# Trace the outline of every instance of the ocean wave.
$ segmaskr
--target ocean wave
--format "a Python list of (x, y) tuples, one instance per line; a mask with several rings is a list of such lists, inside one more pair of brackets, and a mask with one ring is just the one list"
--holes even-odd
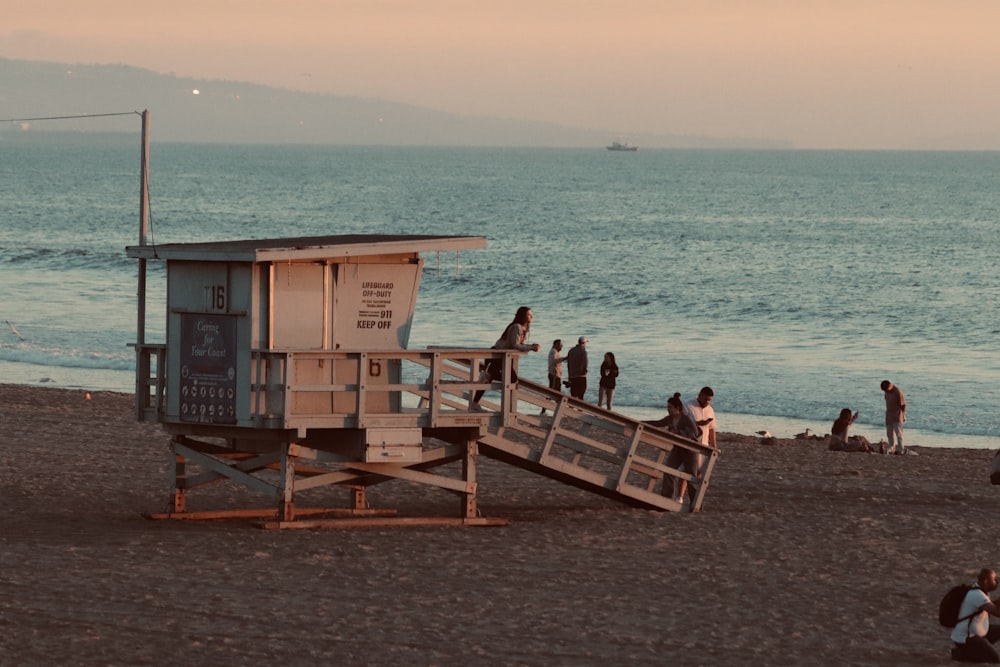
[(127, 257), (124, 248), (57, 248), (33, 246), (19, 246), (17, 247), (0, 247), (0, 265), (8, 265), (19, 270), (26, 268), (62, 269), (67, 268), (79, 269), (124, 270), (133, 271), (137, 261)]
[(103, 370), (135, 370), (135, 358), (129, 351), (114, 353), (104, 353), (87, 350), (64, 349), (21, 344), (0, 344), (0, 361), (13, 362), (60, 368), (69, 368)]

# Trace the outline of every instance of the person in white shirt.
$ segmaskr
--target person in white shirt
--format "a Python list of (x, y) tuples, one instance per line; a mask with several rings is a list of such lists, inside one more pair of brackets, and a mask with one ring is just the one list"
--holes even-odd
[[(562, 357), (558, 355), (563, 350), (563, 344), (561, 339), (555, 339), (548, 354), (548, 374), (549, 388), (555, 391), (562, 393), (562, 366), (567, 357)], [(542, 408), (540, 414), (545, 415), (546, 409)]]
[(714, 397), (714, 393), (711, 387), (705, 386), (700, 391), (698, 396), (685, 404), (685, 410), (695, 423), (701, 430), (700, 440), (702, 444), (717, 448), (715, 414), (711, 404)]
[[(684, 408), (686, 413), (701, 430), (699, 439), (702, 444), (717, 449), (717, 424), (711, 403), (714, 397), (714, 393), (711, 387), (705, 386), (700, 391), (697, 397), (685, 403)], [(705, 455), (696, 454), (694, 463), (695, 467), (693, 474), (700, 478), (705, 461)]]
[(996, 571), (984, 567), (980, 572), (976, 583), (967, 593), (959, 609), (958, 621), (951, 634), (951, 639), (955, 645), (952, 651), (952, 658), (962, 662), (1000, 663), (1000, 652), (992, 645), (1000, 639), (1000, 625), (991, 627), (989, 615), (1000, 616), (1000, 607), (987, 594), (997, 589), (998, 585)]

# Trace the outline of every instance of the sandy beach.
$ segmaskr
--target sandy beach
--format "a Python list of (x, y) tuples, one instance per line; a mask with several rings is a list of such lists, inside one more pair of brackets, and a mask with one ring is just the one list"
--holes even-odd
[[(246, 522), (152, 521), (141, 515), (165, 509), (169, 487), (168, 438), (155, 426), (135, 422), (130, 395), (0, 384), (0, 544), (0, 665), (286, 664), (291, 665), (828, 665), (948, 665), (948, 631), (937, 624), (937, 603), (950, 585), (972, 579), (981, 566), (1000, 567), (996, 511), (1000, 490), (988, 482), (992, 450), (918, 448), (918, 457), (831, 452), (818, 440), (778, 440), (766, 445), (754, 436), (720, 436), (721, 453), (702, 512), (691, 515), (638, 510), (491, 460), (481, 462), (479, 504), (484, 515), (510, 518), (507, 527), (409, 527), (268, 531)], [(458, 501), (447, 493), (394, 481), (371, 490), (372, 505), (398, 508), (400, 516), (455, 516)], [(244, 490), (223, 483), (189, 497), (189, 509), (266, 505)]]

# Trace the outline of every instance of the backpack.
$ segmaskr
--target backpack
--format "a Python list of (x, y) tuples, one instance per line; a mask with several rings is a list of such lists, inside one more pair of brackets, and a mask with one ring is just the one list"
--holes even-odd
[(940, 603), (939, 608), (939, 622), (943, 627), (953, 628), (959, 623), (968, 619), (975, 615), (976, 612), (965, 617), (959, 618), (959, 613), (961, 606), (964, 601), (966, 596), (975, 586), (965, 584), (961, 584), (953, 587), (945, 594)]

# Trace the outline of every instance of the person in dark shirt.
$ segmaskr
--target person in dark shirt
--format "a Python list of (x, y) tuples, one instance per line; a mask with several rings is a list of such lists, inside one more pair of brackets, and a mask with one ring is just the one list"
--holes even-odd
[(585, 395), (587, 387), (588, 355), (586, 348), (588, 341), (587, 337), (580, 335), (577, 345), (571, 349), (567, 355), (567, 362), (570, 392), (571, 396), (583, 400)]
[(616, 386), (616, 380), (619, 374), (619, 370), (613, 352), (606, 352), (600, 370), (598, 407), (605, 405), (607, 410), (611, 410)]
[[(680, 393), (676, 393), (667, 400), (667, 414), (663, 419), (646, 421), (644, 423), (661, 428), (682, 437), (696, 442), (700, 440), (701, 430), (685, 410)], [(698, 456), (695, 451), (675, 446), (670, 452), (665, 462), (667, 466), (695, 474), (697, 465)], [(677, 503), (683, 503), (687, 487), (687, 480), (677, 480), (673, 482), (665, 475), (660, 493), (666, 497), (672, 497)]]

